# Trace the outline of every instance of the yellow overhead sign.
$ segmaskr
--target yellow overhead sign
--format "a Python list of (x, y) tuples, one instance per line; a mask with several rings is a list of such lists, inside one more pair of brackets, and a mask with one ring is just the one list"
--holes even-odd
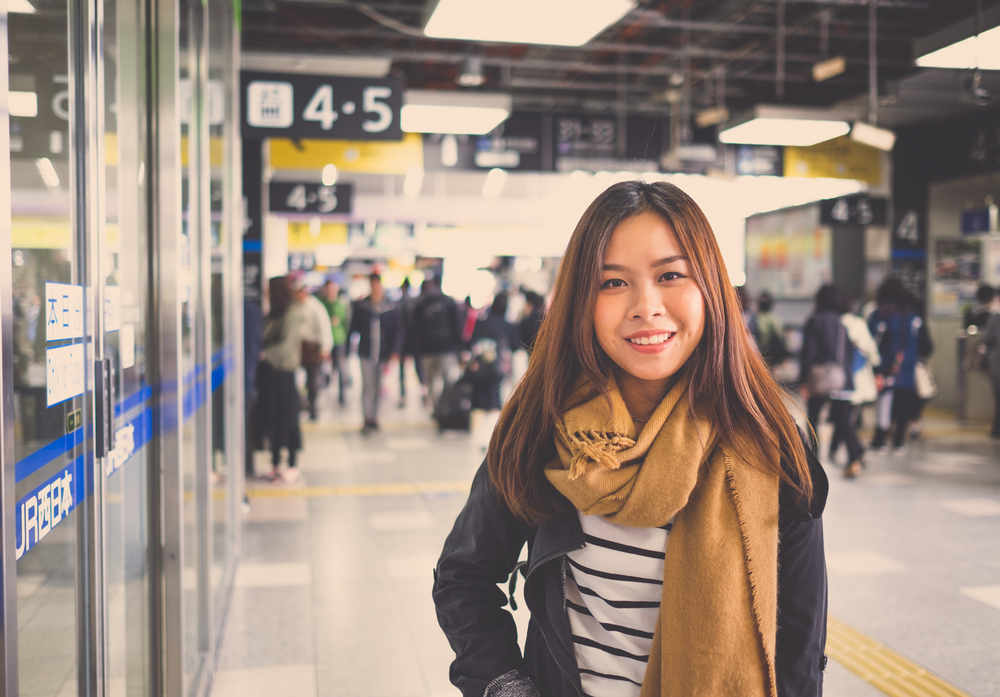
[(69, 249), (72, 244), (70, 222), (68, 218), (43, 218), (39, 217), (25, 218), (12, 217), (11, 244), (12, 248), (57, 249)]
[(295, 221), (288, 221), (288, 251), (314, 251), (319, 245), (338, 244), (346, 244), (348, 239), (348, 229), (346, 223), (322, 223), (317, 225), (308, 221), (299, 222)]
[(784, 177), (829, 178), (854, 179), (877, 185), (881, 183), (882, 175), (882, 151), (855, 141), (846, 136), (842, 136), (808, 147), (786, 146), (784, 150)]
[(322, 170), (327, 164), (334, 164), (340, 171), (379, 174), (406, 174), (411, 166), (423, 167), (423, 143), (421, 134), (407, 133), (401, 142), (381, 141), (293, 140), (285, 139), (269, 139), (270, 165), (274, 170)]

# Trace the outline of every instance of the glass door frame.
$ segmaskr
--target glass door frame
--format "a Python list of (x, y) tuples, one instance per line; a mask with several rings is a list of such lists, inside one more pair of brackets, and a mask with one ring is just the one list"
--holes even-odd
[(0, 215), (0, 464), (0, 577), (0, 694), (17, 695), (18, 688), (16, 543), (15, 538), (15, 470), (13, 408), (13, 295), (12, 269), (9, 261), (12, 257), (11, 218), (10, 132), (8, 107), (9, 69), (9, 53), (7, 41), (7, 10), (5, 2), (0, 8), (0, 195)]

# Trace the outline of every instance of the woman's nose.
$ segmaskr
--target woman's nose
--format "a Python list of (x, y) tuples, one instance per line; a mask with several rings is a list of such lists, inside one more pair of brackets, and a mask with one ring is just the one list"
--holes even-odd
[(641, 284), (634, 290), (633, 297), (632, 306), (629, 313), (631, 317), (638, 319), (648, 319), (654, 317), (662, 316), (665, 310), (659, 288), (654, 284)]

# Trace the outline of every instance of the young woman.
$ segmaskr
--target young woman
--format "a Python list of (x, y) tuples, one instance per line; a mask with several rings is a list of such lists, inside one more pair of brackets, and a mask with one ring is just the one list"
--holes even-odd
[[(435, 573), (434, 595), (439, 621), (457, 655), (449, 675), (464, 694), (490, 697), (652, 695), (819, 696), (824, 662), (826, 591), (821, 515), (828, 484), (784, 406), (782, 395), (752, 343), (708, 220), (691, 198), (671, 184), (628, 182), (612, 186), (588, 208), (568, 244), (550, 310), (543, 322), (527, 373), (505, 407), (467, 503), (446, 543)], [(528, 545), (524, 594), (531, 616), (523, 655), (500, 583), (515, 570), (524, 543)]]
[[(299, 422), (300, 398), (295, 382), (295, 372), (301, 364), (302, 342), (305, 336), (308, 319), (300, 304), (295, 303), (287, 277), (279, 277), (270, 279), (268, 291), (270, 310), (264, 325), (264, 338), (261, 362), (258, 367), (257, 384), (259, 392), (258, 424), (260, 431), (268, 440), (272, 456), (272, 472), (264, 476), (266, 480), (277, 482), (295, 482), (301, 475), (296, 466), (297, 452), (303, 446)], [(283, 473), (280, 469), (282, 447), (288, 450), (288, 469)]]
[[(861, 472), (864, 459), (864, 449), (856, 433), (852, 416), (854, 390), (853, 371), (856, 347), (842, 317), (850, 312), (850, 301), (844, 298), (845, 293), (835, 285), (826, 284), (818, 290), (815, 300), (815, 312), (808, 318), (803, 331), (803, 341), (800, 353), (800, 365), (803, 396), (807, 404), (808, 421), (815, 434), (818, 430), (820, 414), (824, 405), (829, 400), (829, 419), (834, 425), (835, 430), (831, 450), (831, 459), (836, 450), (833, 445), (845, 441), (848, 452), (848, 463), (843, 471), (845, 478), (856, 478)], [(808, 376), (812, 367), (839, 363), (843, 371), (844, 383), (834, 390), (824, 393), (810, 393)]]

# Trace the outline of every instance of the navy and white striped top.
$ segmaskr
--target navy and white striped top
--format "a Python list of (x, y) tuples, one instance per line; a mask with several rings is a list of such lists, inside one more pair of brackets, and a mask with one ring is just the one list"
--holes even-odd
[(671, 524), (658, 528), (634, 528), (611, 523), (602, 516), (579, 514), (587, 546), (567, 554), (566, 604), (569, 622), (584, 693), (588, 697), (637, 697), (645, 673), (662, 596), (665, 550)]

